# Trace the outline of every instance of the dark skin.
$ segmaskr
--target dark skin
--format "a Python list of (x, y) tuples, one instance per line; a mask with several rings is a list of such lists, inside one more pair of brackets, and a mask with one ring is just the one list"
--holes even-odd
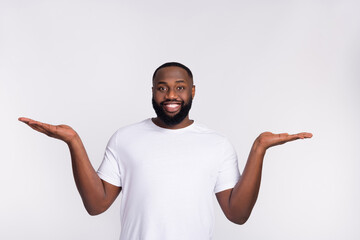
[[(51, 137), (59, 139), (65, 142), (68, 146), (70, 151), (75, 182), (86, 209), (90, 215), (97, 215), (107, 210), (114, 201), (121, 191), (121, 187), (114, 186), (100, 179), (91, 164), (79, 135), (70, 126), (64, 125), (52, 125), (25, 118), (18, 119), (37, 131), (43, 133)], [(286, 133), (279, 134), (275, 134), (268, 132), (264, 132), (257, 137), (252, 146), (245, 168), (241, 177), (235, 187), (221, 192), (216, 193), (217, 199), (226, 217), (231, 221), (237, 224), (242, 224), (246, 222), (249, 217), (257, 199), (260, 186), (263, 161), (266, 151), (271, 147), (299, 139), (311, 138), (313, 134), (304, 132), (290, 135)], [(195, 96), (195, 87), (192, 80), (184, 69), (177, 67), (165, 67), (158, 71), (153, 82), (153, 86), (152, 91), (155, 102), (159, 104), (165, 101), (172, 103), (163, 107), (167, 115), (172, 116), (179, 112), (180, 108), (178, 103), (182, 102), (187, 103)], [(154, 123), (160, 127), (171, 129), (179, 129), (192, 125), (193, 121), (187, 115), (184, 120), (178, 124), (171, 126), (166, 125), (162, 120), (157, 117), (152, 119)]]
[(83, 144), (78, 134), (70, 126), (64, 125), (51, 125), (23, 117), (18, 119), (37, 131), (46, 134), (47, 136), (59, 139), (65, 142), (68, 146), (70, 151), (72, 163), (73, 174), (77, 188), (87, 211), (91, 215), (97, 215), (107, 210), (119, 194), (121, 190), (121, 188), (108, 183), (100, 179), (90, 162)]
[[(189, 103), (190, 98), (194, 98), (195, 94), (195, 87), (192, 80), (184, 69), (177, 67), (168, 67), (161, 69), (157, 72), (156, 77), (153, 82), (152, 92), (154, 100), (158, 104), (165, 101), (179, 102), (184, 101), (185, 104)], [(170, 126), (166, 125), (161, 119), (157, 117), (152, 119), (155, 124), (161, 127), (171, 129), (178, 129), (186, 127), (192, 124), (194, 121), (189, 119), (189, 115), (187, 115), (185, 119), (180, 123), (176, 125)], [(168, 112), (165, 107), (165, 111), (169, 116), (173, 116), (179, 112), (180, 110)]]

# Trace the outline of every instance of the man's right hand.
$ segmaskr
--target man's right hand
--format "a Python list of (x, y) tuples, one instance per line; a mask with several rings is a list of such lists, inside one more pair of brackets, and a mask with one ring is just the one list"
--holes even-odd
[(21, 117), (18, 120), (25, 123), (33, 129), (39, 132), (46, 134), (47, 136), (59, 139), (69, 144), (77, 135), (76, 131), (71, 128), (70, 126), (66, 125), (53, 125), (36, 121), (32, 119)]
[(65, 125), (52, 125), (44, 123), (27, 118), (21, 117), (19, 121), (23, 122), (35, 130), (45, 134), (48, 136), (59, 139), (66, 142), (69, 148), (72, 161), (73, 172), (76, 185), (83, 201), (85, 207), (89, 214), (94, 215), (100, 214), (110, 207), (110, 206), (119, 194), (122, 188), (110, 184), (100, 179), (90, 162), (82, 142), (76, 131), (69, 126)]

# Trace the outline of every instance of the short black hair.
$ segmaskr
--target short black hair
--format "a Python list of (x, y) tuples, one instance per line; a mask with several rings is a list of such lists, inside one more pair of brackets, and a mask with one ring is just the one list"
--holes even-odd
[(193, 76), (191, 70), (189, 68), (182, 64), (177, 62), (168, 62), (166, 63), (165, 63), (158, 67), (155, 71), (153, 75), (152, 80), (154, 81), (156, 73), (162, 68), (169, 67), (173, 66), (182, 68), (182, 69), (186, 70), (186, 71), (189, 76), (191, 80), (193, 80)]

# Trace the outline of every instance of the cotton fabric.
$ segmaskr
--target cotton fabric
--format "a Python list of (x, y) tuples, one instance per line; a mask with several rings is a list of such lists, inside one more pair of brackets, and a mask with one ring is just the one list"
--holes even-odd
[(122, 188), (122, 197), (120, 214), (121, 220), (121, 229), (120, 240), (208, 240), (212, 238), (214, 222), (213, 199), (214, 193), (233, 188), (240, 177), (236, 153), (233, 147), (226, 138), (202, 125), (195, 122), (187, 127), (175, 130), (162, 128), (154, 124), (150, 118), (141, 122), (119, 129), (110, 139), (106, 148), (103, 161), (98, 170), (99, 177), (108, 183)]

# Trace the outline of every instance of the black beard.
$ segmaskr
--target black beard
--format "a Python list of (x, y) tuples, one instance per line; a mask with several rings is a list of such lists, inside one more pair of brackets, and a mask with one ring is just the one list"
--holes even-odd
[(155, 102), (154, 97), (152, 100), (152, 104), (154, 109), (156, 113), (158, 118), (163, 121), (166, 125), (171, 126), (172, 126), (176, 125), (180, 123), (185, 119), (189, 112), (191, 108), (192, 103), (192, 99), (190, 99), (188, 104), (184, 104), (184, 102), (182, 102), (180, 112), (178, 113), (174, 116), (170, 116), (166, 114), (162, 107), (162, 106), (164, 103), (165, 102), (160, 103), (160, 105)]

